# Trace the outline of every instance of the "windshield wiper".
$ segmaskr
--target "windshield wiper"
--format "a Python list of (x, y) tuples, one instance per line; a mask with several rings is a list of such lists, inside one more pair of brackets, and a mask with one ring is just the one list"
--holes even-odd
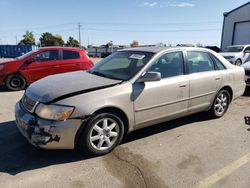
[(95, 75), (107, 78), (116, 80), (120, 80), (124, 81), (125, 80), (121, 79), (108, 75), (101, 73), (97, 71), (90, 72), (89, 70), (89, 72)]
[(90, 73), (92, 73), (92, 74), (103, 77), (108, 77), (104, 74), (96, 71), (94, 71)]

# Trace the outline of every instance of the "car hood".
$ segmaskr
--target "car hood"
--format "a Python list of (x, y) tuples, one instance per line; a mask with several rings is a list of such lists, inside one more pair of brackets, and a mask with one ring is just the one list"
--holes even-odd
[(102, 77), (89, 73), (85, 71), (79, 71), (75, 72), (54, 75), (46, 77), (32, 84), (28, 87), (26, 91), (26, 95), (32, 99), (43, 103), (54, 102), (73, 96), (100, 89), (111, 87), (122, 82), (121, 80), (115, 80)]
[(241, 54), (238, 52), (221, 52), (219, 53), (223, 56), (237, 56)]
[(247, 62), (241, 65), (243, 67), (247, 70), (250, 70), (250, 61)]

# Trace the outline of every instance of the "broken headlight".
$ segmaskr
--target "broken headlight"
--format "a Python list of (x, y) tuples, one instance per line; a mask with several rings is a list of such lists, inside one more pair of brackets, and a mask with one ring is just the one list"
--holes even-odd
[(69, 106), (57, 105), (47, 105), (40, 103), (37, 107), (35, 111), (36, 114), (40, 117), (44, 119), (53, 120), (58, 120), (63, 121), (69, 118), (73, 112), (74, 111), (74, 107)]

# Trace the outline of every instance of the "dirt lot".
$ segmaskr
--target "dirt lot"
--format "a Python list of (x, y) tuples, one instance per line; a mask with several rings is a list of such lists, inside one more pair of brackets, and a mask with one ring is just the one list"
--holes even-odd
[(132, 133), (125, 138), (122, 144), (109, 154), (105, 156), (93, 158), (88, 158), (85, 154), (70, 150), (50, 151), (37, 149), (30, 145), (19, 133), (15, 125), (14, 116), (14, 105), (21, 97), (24, 91), (16, 92), (8, 92), (1, 88), (0, 95), (0, 188), (19, 187), (98, 187), (133, 188), (140, 187), (155, 188), (160, 187), (164, 188), (171, 187), (218, 187), (233, 188), (238, 187), (245, 188), (249, 188), (250, 184), (249, 176), (250, 172), (250, 132), (246, 130), (249, 128), (244, 123), (244, 116), (250, 115), (250, 89), (246, 91), (245, 95), (232, 103), (228, 112), (223, 118), (214, 120), (207, 117), (206, 113), (202, 113), (183, 118), (151, 127)]

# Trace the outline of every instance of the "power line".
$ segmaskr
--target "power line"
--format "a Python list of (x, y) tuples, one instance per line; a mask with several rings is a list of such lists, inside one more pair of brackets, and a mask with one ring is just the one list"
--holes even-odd
[(3, 31), (1, 28), (0, 32), (6, 32), (15, 31), (26, 30), (30, 30), (43, 29), (52, 28), (64, 26), (70, 25), (74, 25), (77, 23), (75, 22), (71, 22), (73, 23), (58, 24), (44, 26), (30, 27), (22, 28), (6, 29), (7, 30), (3, 29)]
[(218, 31), (222, 29), (220, 28), (214, 28), (198, 29), (181, 29), (165, 30), (130, 30), (114, 29), (97, 28), (85, 28), (85, 27), (82, 29), (86, 30), (95, 31), (99, 31), (116, 32), (139, 32), (152, 33), (156, 32), (154, 33), (163, 32), (191, 32), (208, 31)]
[[(85, 25), (101, 25), (118, 26), (162, 26), (181, 25), (199, 25), (216, 24), (220, 24), (223, 22), (219, 21), (204, 21), (202, 22), (178, 22), (160, 23), (135, 23), (117, 22), (80, 22), (80, 24)], [(23, 28), (5, 29), (1, 29), (0, 32), (21, 31), (20, 30), (29, 30), (43, 29), (59, 27), (64, 26), (74, 25), (77, 23), (75, 22), (69, 22), (71, 23), (57, 24), (43, 26), (29, 27)]]
[(120, 26), (162, 26), (179, 25), (193, 25), (216, 24), (220, 24), (223, 22), (219, 21), (204, 21), (202, 22), (177, 22), (161, 23), (129, 23), (109, 22), (81, 22), (81, 24), (88, 25), (103, 25)]

